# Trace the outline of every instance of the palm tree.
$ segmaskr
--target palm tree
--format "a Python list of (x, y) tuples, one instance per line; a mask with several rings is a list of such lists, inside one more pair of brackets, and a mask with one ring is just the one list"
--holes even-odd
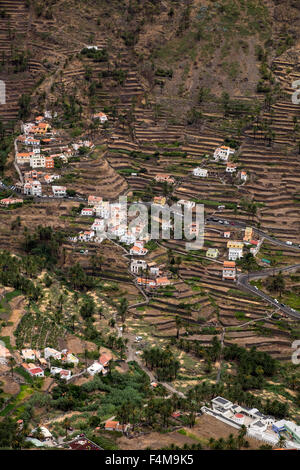
[(65, 434), (66, 432), (65, 436), (67, 439), (68, 431), (69, 427), (70, 429), (71, 423), (70, 421), (67, 417), (64, 421)]
[(280, 448), (284, 448), (285, 446), (285, 444), (286, 438), (282, 435), (281, 434), (278, 442), (278, 444)]
[(177, 331), (177, 339), (179, 339), (180, 329), (182, 325), (183, 321), (182, 323), (182, 318), (178, 316), (176, 316), (175, 320)]
[(16, 362), (14, 358), (12, 356), (9, 358), (9, 362), (8, 360), (10, 368), (12, 377), (13, 377), (14, 373), (13, 368)]

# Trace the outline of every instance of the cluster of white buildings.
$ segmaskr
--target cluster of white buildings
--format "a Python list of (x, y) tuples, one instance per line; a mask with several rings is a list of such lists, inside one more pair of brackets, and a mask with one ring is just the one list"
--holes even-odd
[[(216, 149), (215, 149), (213, 157), (215, 162), (222, 162), (226, 163), (226, 173), (235, 173), (237, 170), (237, 164), (229, 161), (231, 155), (234, 155), (235, 150), (226, 146), (222, 146)], [(204, 168), (197, 167), (192, 170), (193, 176), (200, 177), (208, 177), (208, 169)], [(241, 171), (240, 176), (241, 180), (245, 182), (247, 179), (247, 175), (246, 171)]]
[[(79, 363), (79, 359), (72, 353), (66, 349), (59, 351), (55, 349), (50, 347), (45, 347), (43, 357), (40, 351), (31, 349), (23, 349), (21, 352), (22, 359), (26, 362), (22, 362), (22, 367), (33, 377), (44, 377), (44, 369), (48, 367), (50, 359), (61, 361), (62, 363), (71, 364), (76, 367)], [(62, 378), (66, 380), (70, 379), (72, 375), (71, 371), (62, 367), (54, 367), (50, 366), (50, 374), (54, 375), (58, 374)]]
[(262, 414), (257, 408), (250, 408), (233, 403), (225, 398), (218, 396), (211, 400), (212, 407), (203, 406), (201, 409), (202, 413), (205, 413), (237, 429), (244, 425), (246, 427), (248, 436), (262, 441), (270, 445), (274, 446), (279, 442), (280, 433), (284, 431), (287, 432), (287, 437), (294, 440), (292, 441), (287, 440), (286, 446), (290, 448), (300, 446), (300, 427), (295, 425), (293, 422), (282, 420), (277, 422), (274, 417)]
[(144, 246), (144, 241), (148, 240), (148, 235), (143, 233), (146, 225), (141, 222), (136, 224), (130, 229), (128, 229), (127, 220), (127, 206), (120, 203), (110, 203), (102, 199), (102, 197), (90, 195), (88, 198), (88, 205), (81, 210), (81, 216), (86, 217), (95, 217), (90, 229), (79, 233), (78, 237), (72, 238), (72, 242), (77, 240), (87, 242), (92, 241), (101, 243), (104, 238), (117, 239), (122, 243), (129, 245), (135, 245), (130, 249), (130, 254), (145, 255), (148, 250)]

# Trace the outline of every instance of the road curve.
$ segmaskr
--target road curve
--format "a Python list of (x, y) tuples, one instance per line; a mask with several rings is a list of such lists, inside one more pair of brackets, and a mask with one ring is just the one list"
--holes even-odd
[(296, 264), (287, 267), (279, 268), (272, 268), (248, 274), (240, 274), (237, 279), (237, 285), (240, 286), (254, 294), (260, 297), (271, 305), (275, 307), (283, 312), (289, 316), (294, 318), (300, 320), (300, 311), (295, 311), (291, 308), (285, 305), (275, 301), (274, 299), (265, 293), (249, 283), (249, 280), (264, 278), (277, 273), (282, 272), (292, 272), (300, 268), (300, 264)]

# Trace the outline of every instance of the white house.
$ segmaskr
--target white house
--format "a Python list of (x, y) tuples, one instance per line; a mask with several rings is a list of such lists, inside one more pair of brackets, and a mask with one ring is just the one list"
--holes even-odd
[(24, 184), (23, 191), (25, 195), (40, 196), (42, 195), (42, 187), (40, 182), (38, 181), (32, 181)]
[(134, 246), (130, 249), (130, 255), (136, 255), (143, 256), (147, 254), (148, 252), (149, 251), (145, 248), (144, 247), (144, 243), (141, 241), (136, 241)]
[(221, 146), (214, 151), (214, 157), (215, 161), (220, 161), (218, 160), (227, 161), (230, 155), (235, 153), (235, 151), (229, 147), (225, 146)]
[(99, 362), (94, 362), (92, 365), (87, 368), (87, 372), (92, 376), (93, 376), (98, 373), (102, 372), (104, 368)]
[(197, 204), (193, 201), (191, 201), (180, 199), (177, 203), (177, 205), (181, 206), (181, 205), (188, 208), (189, 209), (191, 209), (196, 206), (194, 205)]
[(207, 169), (203, 169), (203, 168), (198, 167), (192, 170), (193, 171), (193, 175), (199, 177), (207, 177), (208, 175), (208, 171)]
[(147, 262), (143, 260), (132, 260), (131, 262), (130, 269), (132, 273), (137, 274), (142, 270), (146, 270), (147, 268)]
[(97, 113), (92, 116), (94, 120), (95, 119), (99, 119), (99, 120), (102, 124), (106, 122), (107, 120), (108, 122), (108, 119), (106, 114), (102, 112), (99, 112)]
[(51, 367), (50, 372), (50, 374), (54, 376), (57, 374), (59, 374), (61, 379), (68, 380), (71, 378), (72, 374), (70, 370), (64, 369), (57, 367)]
[(255, 421), (254, 421), (250, 424), (250, 428), (253, 430), (257, 431), (261, 433), (266, 431), (268, 426), (267, 423), (266, 423), (261, 420), (257, 420)]
[(226, 279), (231, 280), (235, 280), (236, 278), (236, 265), (234, 261), (225, 261), (223, 262), (222, 279), (224, 280)]
[(66, 187), (64, 186), (52, 186), (52, 191), (55, 197), (64, 197), (66, 194)]
[(34, 361), (36, 358), (36, 351), (35, 351), (31, 349), (23, 349), (21, 352), (22, 356), (24, 360), (29, 360)]
[(236, 172), (237, 168), (237, 165), (236, 164), (231, 162), (227, 162), (226, 168), (226, 172), (228, 173), (232, 173)]
[(68, 363), (73, 364), (77, 366), (79, 362), (79, 360), (75, 355), (68, 351), (68, 350), (65, 349), (61, 351), (63, 355), (63, 360), (67, 362)]
[(97, 216), (97, 217), (101, 217), (106, 219), (109, 218), (110, 214), (110, 203), (107, 201), (101, 201), (101, 202), (94, 204), (95, 212)]
[(232, 402), (222, 397), (219, 396), (211, 400), (212, 406), (214, 410), (221, 408), (225, 409), (226, 410), (230, 410), (233, 404)]
[(87, 242), (92, 240), (95, 236), (95, 232), (92, 230), (88, 231), (80, 232), (78, 238), (81, 241), (85, 241)]
[(150, 274), (154, 276), (159, 276), (160, 272), (160, 270), (158, 266), (154, 266), (150, 267)]
[(126, 233), (120, 237), (120, 241), (125, 244), (128, 245), (134, 244), (136, 241), (136, 236), (134, 234), (130, 233)]
[(83, 208), (81, 211), (81, 216), (93, 216), (94, 210), (93, 208)]
[(44, 377), (44, 370), (34, 364), (30, 363), (31, 364), (23, 363), (22, 366), (32, 377)]
[(238, 248), (229, 248), (228, 257), (228, 259), (234, 261), (243, 257), (243, 248), (242, 248), (236, 247)]
[(60, 351), (55, 350), (54, 348), (46, 347), (44, 350), (44, 355), (45, 359), (47, 359), (52, 358), (57, 360), (61, 360), (61, 356), (62, 356)]
[(105, 221), (102, 219), (100, 219), (96, 218), (91, 226), (91, 230), (96, 232), (96, 234), (98, 237), (100, 233), (102, 236), (104, 231), (105, 225)]
[(248, 176), (246, 171), (241, 171), (240, 177), (242, 181), (247, 181)]

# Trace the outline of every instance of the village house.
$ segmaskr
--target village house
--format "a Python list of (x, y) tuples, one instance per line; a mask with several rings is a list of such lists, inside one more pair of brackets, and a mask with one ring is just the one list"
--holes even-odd
[(108, 431), (117, 431), (125, 433), (129, 431), (130, 427), (130, 424), (121, 424), (117, 421), (112, 421), (110, 420), (105, 423), (105, 430)]
[(92, 240), (95, 236), (95, 232), (92, 230), (88, 231), (81, 232), (79, 233), (78, 238), (80, 241), (84, 241), (87, 242)]
[(101, 372), (103, 372), (104, 367), (98, 362), (94, 362), (92, 365), (87, 368), (87, 372), (92, 376)]
[(95, 210), (97, 217), (101, 217), (105, 219), (108, 219), (110, 215), (110, 203), (107, 201), (101, 201), (101, 202), (94, 205)]
[(147, 268), (147, 262), (143, 260), (132, 260), (131, 263), (130, 268), (131, 272), (135, 274), (139, 274), (140, 271), (148, 269)]
[(65, 349), (61, 351), (62, 355), (62, 361), (64, 361), (70, 364), (72, 364), (76, 366), (79, 364), (79, 360), (74, 354), (70, 352), (66, 349)]
[(42, 187), (40, 182), (38, 181), (30, 181), (26, 183), (25, 183), (23, 188), (24, 194), (25, 195), (37, 196), (41, 196), (42, 194)]
[(110, 354), (106, 353), (102, 353), (99, 358), (99, 362), (104, 368), (108, 367), (111, 360), (112, 360), (112, 356)]
[(29, 164), (30, 162), (30, 158), (35, 155), (34, 154), (33, 152), (23, 152), (19, 153), (19, 151), (16, 156), (16, 160), (18, 164), (22, 165), (25, 164)]
[(44, 116), (39, 115), (39, 117), (38, 115), (35, 119), (36, 124), (40, 124), (39, 123), (44, 121)]
[(214, 259), (218, 258), (219, 254), (219, 250), (216, 248), (209, 248), (206, 252), (206, 257)]
[(224, 261), (223, 265), (222, 278), (224, 280), (235, 280), (236, 278), (236, 265), (234, 261)]
[(243, 250), (244, 244), (244, 243), (239, 241), (231, 240), (230, 239), (227, 243), (227, 247), (228, 249), (233, 248), (242, 248)]
[(241, 171), (240, 177), (242, 181), (247, 181), (248, 175), (247, 177), (247, 172), (245, 171)]
[(31, 349), (23, 349), (21, 352), (22, 356), (25, 361), (28, 360), (34, 361), (37, 358), (36, 351)]
[(92, 208), (83, 208), (81, 211), (80, 215), (83, 216), (89, 216), (89, 217), (93, 216), (94, 212), (94, 209)]
[(150, 274), (151, 275), (156, 277), (159, 276), (160, 272), (160, 268), (157, 266), (156, 265), (154, 262), (150, 262), (149, 264), (148, 262), (148, 266)]
[(136, 240), (136, 236), (133, 233), (129, 232), (128, 234), (128, 232), (126, 233), (120, 237), (120, 242), (121, 242), (127, 245), (135, 244)]
[(224, 238), (230, 238), (231, 234), (231, 232), (229, 231), (225, 231), (224, 234)]
[(89, 195), (88, 198), (88, 206), (93, 206), (98, 205), (102, 203), (103, 199), (102, 197), (98, 196)]
[(44, 173), (40, 171), (35, 170), (31, 170), (24, 173), (24, 177), (25, 181), (31, 181), (29, 180), (40, 179), (38, 178), (43, 177)]
[(237, 168), (237, 164), (231, 162), (227, 162), (226, 167), (226, 171), (227, 173), (231, 173), (236, 172)]
[(240, 258), (243, 257), (243, 248), (241, 247), (231, 247), (230, 249), (229, 247), (228, 258), (230, 260), (235, 261)]
[(92, 118), (95, 119), (99, 119), (99, 120), (102, 124), (106, 122), (107, 121), (108, 121), (107, 115), (106, 114), (102, 112), (97, 112), (99, 113), (93, 114)]
[(11, 353), (10, 352), (5, 346), (0, 343), (0, 364), (6, 364), (7, 360), (11, 357)]
[(42, 168), (53, 169), (54, 167), (54, 159), (50, 156), (46, 156), (38, 154), (35, 154), (30, 157), (30, 166), (33, 168), (44, 167)]
[(68, 380), (71, 378), (72, 374), (70, 370), (64, 369), (57, 367), (51, 367), (50, 372), (50, 374), (54, 376), (58, 374), (59, 375), (61, 379)]
[(25, 370), (27, 372), (33, 377), (44, 377), (44, 370), (34, 364), (28, 363), (30, 364), (24, 363), (23, 362), (22, 366)]
[(92, 450), (96, 451), (103, 450), (103, 449), (92, 441), (82, 434), (78, 435), (75, 439), (68, 443), (70, 449), (73, 450), (88, 451)]
[(156, 280), (156, 286), (158, 287), (162, 287), (167, 286), (171, 284), (171, 281), (166, 277), (157, 277)]
[(145, 256), (148, 252), (148, 251), (145, 247), (144, 249), (144, 245), (143, 241), (136, 241), (134, 246), (130, 249), (130, 255), (134, 255)]
[(31, 122), (27, 122), (29, 123), (23, 123), (21, 126), (21, 131), (26, 135), (28, 135), (30, 131), (34, 126), (35, 128), (35, 124)]
[(23, 199), (11, 198), (5, 198), (1, 200), (0, 199), (0, 204), (4, 206), (9, 206), (15, 204), (21, 204), (23, 203)]
[(106, 225), (104, 220), (102, 219), (94, 219), (94, 221), (90, 228), (92, 231), (96, 232), (96, 237), (102, 236), (101, 237), (105, 236), (105, 231)]
[(140, 277), (138, 277), (136, 281), (137, 281), (138, 284), (146, 287), (150, 287), (152, 288), (156, 287), (156, 281), (152, 279)]
[(201, 177), (207, 177), (208, 175), (208, 170), (203, 168), (198, 167), (192, 170), (194, 176)]
[(124, 235), (125, 235), (126, 229), (127, 227), (125, 225), (121, 224), (121, 225), (110, 226), (109, 228), (109, 232), (112, 236), (116, 237), (120, 237)]
[(52, 183), (53, 181), (58, 180), (60, 179), (60, 175), (54, 174), (48, 175), (50, 174), (46, 174), (45, 176), (44, 174), (44, 181), (48, 184)]
[(246, 226), (244, 235), (243, 240), (246, 242), (251, 242), (251, 241), (253, 237), (253, 231), (252, 227), (247, 227)]
[(66, 187), (64, 186), (52, 186), (52, 191), (54, 196), (57, 197), (62, 197), (66, 196)]
[(55, 350), (55, 349), (50, 347), (46, 347), (44, 350), (44, 356), (47, 361), (50, 358), (52, 358), (56, 360), (61, 360), (61, 358), (62, 356), (60, 351)]
[(174, 184), (175, 183), (175, 179), (169, 175), (167, 174), (162, 173), (158, 173), (155, 177), (155, 181), (161, 183), (165, 182), (170, 184)]
[(220, 160), (224, 161), (228, 161), (229, 156), (235, 153), (235, 151), (229, 147), (225, 146), (221, 146), (214, 151), (214, 157), (215, 161), (219, 161)]
[(187, 209), (192, 209), (194, 208), (196, 203), (194, 201), (190, 201), (181, 199), (177, 203), (177, 205), (187, 207)]

